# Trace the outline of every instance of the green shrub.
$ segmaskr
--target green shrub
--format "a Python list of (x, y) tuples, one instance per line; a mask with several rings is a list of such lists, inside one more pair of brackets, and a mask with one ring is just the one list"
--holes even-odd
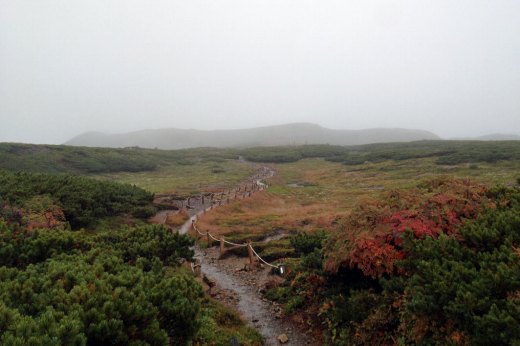
[(105, 232), (92, 238), (69, 231), (47, 229), (28, 231), (0, 222), (0, 345), (20, 344), (51, 345), (102, 344), (125, 345), (131, 344), (174, 345), (188, 345), (196, 334), (200, 326), (199, 316), (203, 294), (202, 288), (192, 276), (171, 268), (179, 265), (181, 259), (192, 259), (193, 251), (189, 248), (194, 244), (187, 236), (174, 233), (162, 226), (144, 226), (139, 228)]
[(326, 236), (325, 232), (316, 232), (315, 234), (303, 233), (299, 233), (295, 236), (291, 237), (290, 242), (294, 249), (296, 254), (300, 256), (308, 254), (312, 252), (316, 249), (322, 249), (322, 243)]
[(129, 185), (91, 179), (83, 177), (61, 174), (56, 175), (52, 174), (0, 171), (0, 195), (5, 202), (12, 206), (34, 208), (44, 202), (48, 203), (53, 202), (62, 208), (67, 220), (74, 229), (92, 225), (99, 218), (133, 212), (137, 215), (148, 217), (153, 214), (155, 210), (151, 204), (153, 195), (138, 187)]
[(467, 222), (460, 230), (461, 242), (457, 237), (441, 236), (436, 239), (427, 239), (410, 243), (412, 255), (403, 262), (403, 267), (412, 274), (405, 288), (406, 295), (405, 308), (402, 323), (412, 330), (419, 322), (426, 330), (422, 333), (410, 333), (407, 337), (417, 342), (449, 343), (460, 337), (471, 344), (482, 344), (509, 345), (520, 341), (520, 264), (520, 253), (518, 249), (520, 242), (520, 191), (496, 191), (501, 201), (498, 208), (484, 213), (474, 222)]

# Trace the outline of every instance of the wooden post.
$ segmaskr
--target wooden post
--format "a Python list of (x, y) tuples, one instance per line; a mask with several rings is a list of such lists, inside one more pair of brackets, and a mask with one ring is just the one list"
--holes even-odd
[(206, 232), (208, 247), (211, 247), (212, 243), (211, 245), (211, 238), (209, 234), (209, 231)]
[(224, 237), (221, 237), (220, 240), (220, 257), (222, 257), (223, 256), (225, 252), (225, 248)]
[(254, 262), (254, 256), (252, 248), (252, 244), (251, 240), (248, 240), (247, 243), (248, 255), (250, 262), (250, 264), (253, 264)]
[(204, 195), (201, 196), (201, 202), (203, 206), (205, 204)]

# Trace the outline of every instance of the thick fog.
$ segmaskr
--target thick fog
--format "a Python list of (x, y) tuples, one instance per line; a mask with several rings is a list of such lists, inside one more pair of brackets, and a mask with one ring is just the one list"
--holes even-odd
[(85, 131), (122, 132), (141, 129), (170, 127), (203, 129), (252, 127), (293, 122), (313, 122), (330, 128), (355, 129), (382, 127), (420, 128), (432, 131), (445, 138), (493, 133), (520, 133), (520, 0), (466, 0), (406, 1), (378, 0), (227, 0), (211, 1), (189, 0), (0, 0), (0, 141), (59, 143)]

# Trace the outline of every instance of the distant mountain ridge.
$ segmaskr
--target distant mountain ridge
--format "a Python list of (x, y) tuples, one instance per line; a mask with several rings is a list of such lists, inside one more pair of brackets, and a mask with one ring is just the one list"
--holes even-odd
[(172, 128), (166, 129), (144, 130), (126, 133), (114, 134), (107, 134), (99, 132), (88, 132), (73, 138), (63, 144), (76, 146), (109, 147), (113, 148), (138, 146), (144, 148), (177, 149), (200, 147), (237, 148), (265, 146), (314, 144), (347, 145), (353, 145), (390, 142), (405, 142), (421, 140), (436, 140), (440, 139), (436, 134), (422, 130), (391, 128), (382, 128), (359, 130), (337, 130), (325, 128), (316, 124), (302, 123), (289, 124), (245, 129), (227, 130), (208, 130), (178, 129)]

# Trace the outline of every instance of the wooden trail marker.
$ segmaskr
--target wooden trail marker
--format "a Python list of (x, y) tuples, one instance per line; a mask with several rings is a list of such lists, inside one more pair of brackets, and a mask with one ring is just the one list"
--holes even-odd
[(247, 243), (248, 255), (250, 262), (250, 264), (253, 264), (254, 262), (254, 256), (252, 246), (252, 244), (251, 240), (248, 240)]
[(221, 237), (220, 240), (220, 256), (221, 258), (224, 254), (226, 250), (225, 249), (224, 237)]

